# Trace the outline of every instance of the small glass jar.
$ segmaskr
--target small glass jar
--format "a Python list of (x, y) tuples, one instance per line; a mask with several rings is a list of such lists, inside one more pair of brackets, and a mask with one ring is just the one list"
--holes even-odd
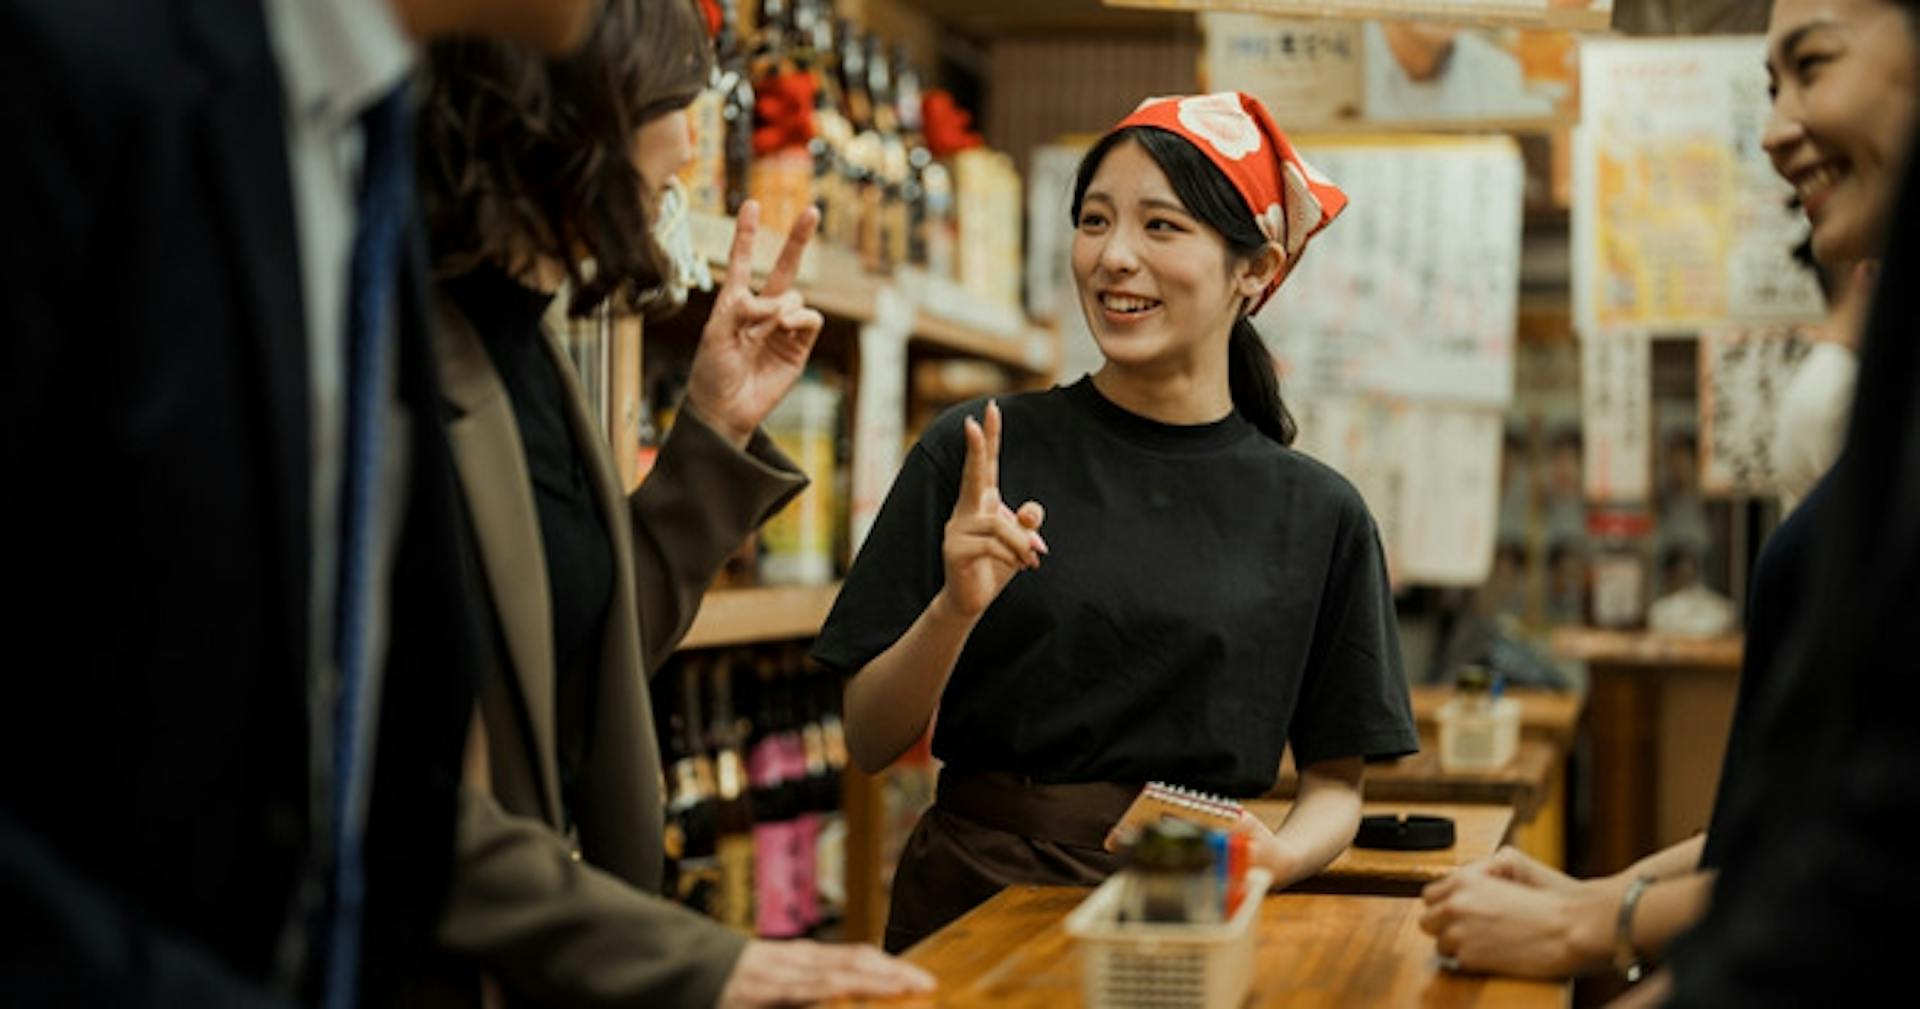
[(1457, 676), (1454, 693), (1439, 709), (1437, 719), (1439, 730), (1439, 759), (1443, 770), (1450, 772), (1492, 771), (1505, 767), (1517, 753), (1520, 730), (1520, 710), (1517, 700), (1503, 696), (1503, 683), (1484, 666), (1470, 665), (1462, 668)]

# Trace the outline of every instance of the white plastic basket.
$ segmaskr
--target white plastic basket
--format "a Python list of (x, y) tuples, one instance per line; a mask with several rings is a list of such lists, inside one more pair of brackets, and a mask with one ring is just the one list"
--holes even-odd
[(1246, 895), (1230, 920), (1216, 924), (1171, 924), (1120, 922), (1118, 918), (1124, 877), (1118, 874), (1102, 884), (1065, 918), (1064, 927), (1080, 951), (1085, 1005), (1102, 1009), (1233, 1009), (1242, 1003), (1250, 988), (1260, 909), (1271, 882), (1270, 871), (1250, 867), (1245, 880)]

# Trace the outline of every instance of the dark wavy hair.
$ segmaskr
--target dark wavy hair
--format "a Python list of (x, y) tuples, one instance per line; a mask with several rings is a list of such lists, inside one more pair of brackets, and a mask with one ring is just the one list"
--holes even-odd
[[(1223, 237), (1233, 264), (1253, 258), (1268, 242), (1231, 181), (1203, 154), (1180, 136), (1158, 128), (1134, 126), (1107, 134), (1086, 154), (1078, 169), (1071, 202), (1071, 218), (1077, 226), (1085, 193), (1103, 159), (1120, 143), (1137, 142), (1164, 172), (1184, 209)], [(1263, 433), (1283, 445), (1291, 445), (1297, 436), (1297, 424), (1282, 399), (1274, 359), (1245, 312), (1249, 306), (1244, 303), (1231, 331), (1228, 344), (1228, 373), (1231, 398), (1237, 411)]]
[(587, 40), (575, 54), (552, 60), (497, 42), (461, 38), (434, 44), (426, 57), (418, 129), (421, 193), (437, 275), (459, 275), (487, 262), (516, 273), (541, 255), (565, 263), (572, 293), (568, 311), (583, 316), (610, 299), (617, 311), (640, 311), (667, 274), (665, 254), (651, 237), (652, 207), (630, 153), (635, 133), (644, 123), (690, 104), (708, 80), (713, 54), (692, 0), (606, 0)]

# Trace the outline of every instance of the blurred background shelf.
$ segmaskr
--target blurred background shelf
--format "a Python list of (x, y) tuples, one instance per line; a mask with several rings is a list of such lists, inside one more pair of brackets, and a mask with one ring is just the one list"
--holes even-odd
[(819, 631), (839, 591), (840, 583), (815, 586), (781, 586), (723, 589), (715, 589), (706, 595), (698, 617), (679, 647), (683, 650), (810, 638)]
[[(1053, 330), (1031, 324), (1016, 307), (984, 304), (955, 283), (906, 267), (889, 276), (867, 272), (853, 253), (817, 242), (805, 254), (796, 284), (809, 305), (830, 318), (859, 324), (877, 321), (881, 288), (892, 287), (915, 308), (908, 342), (918, 349), (945, 356), (973, 357), (994, 362), (1027, 376), (1051, 376), (1059, 363), (1059, 338)], [(732, 240), (732, 220), (716, 214), (692, 213), (694, 242), (714, 272), (716, 288), (721, 282)], [(754, 244), (753, 272), (756, 279), (765, 279), (777, 258), (785, 235), (761, 231)]]

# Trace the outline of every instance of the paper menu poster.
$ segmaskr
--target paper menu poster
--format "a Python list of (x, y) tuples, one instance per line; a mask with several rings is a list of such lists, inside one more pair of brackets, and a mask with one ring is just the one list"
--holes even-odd
[(1471, 586), (1484, 582), (1491, 569), (1497, 526), (1503, 415), (1497, 408), (1430, 404), (1373, 397), (1318, 397), (1289, 401), (1301, 428), (1297, 449), (1334, 468), (1354, 484), (1364, 498), (1379, 529), (1393, 583)]
[(1759, 143), (1769, 110), (1761, 36), (1584, 41), (1580, 48), (1582, 123), (1576, 142), (1573, 243), (1575, 319), (1584, 334), (1619, 328), (1691, 332), (1724, 321), (1773, 321), (1818, 318), (1822, 308), (1817, 283), (1789, 254), (1806, 233), (1803, 215), (1787, 206), (1790, 188), (1774, 171)]
[(1700, 437), (1701, 490), (1708, 494), (1766, 495), (1780, 489), (1773, 450), (1783, 396), (1792, 377), (1811, 348), (1810, 336), (1799, 326), (1758, 327), (1721, 326), (1704, 332), (1699, 342), (1698, 389)]
[(1581, 391), (1585, 497), (1592, 502), (1645, 502), (1652, 498), (1652, 412), (1651, 341), (1644, 332), (1623, 332), (1581, 339)]
[(1302, 145), (1305, 157), (1347, 192), (1351, 204), (1342, 216), (1312, 240), (1296, 271), (1255, 321), (1281, 366), (1284, 390), (1308, 396), (1376, 394), (1436, 401), (1500, 406), (1511, 398), (1525, 167), (1511, 138), (1313, 139)]

